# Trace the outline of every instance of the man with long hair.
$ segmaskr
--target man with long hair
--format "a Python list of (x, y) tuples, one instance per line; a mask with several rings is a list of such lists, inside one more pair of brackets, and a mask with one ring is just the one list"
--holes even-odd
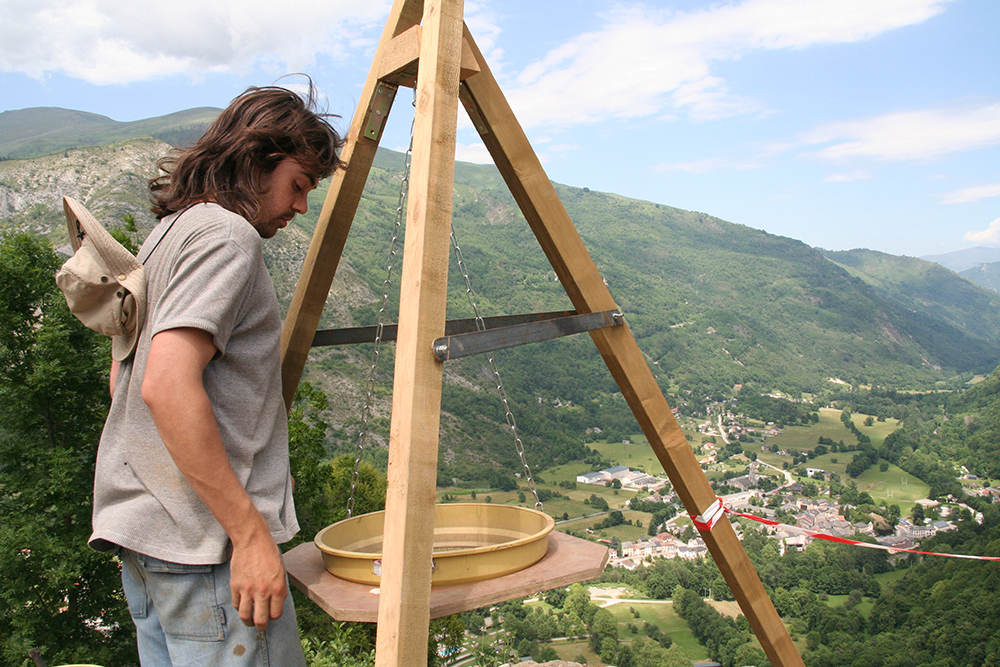
[(287, 417), (281, 393), (279, 348), (281, 323), (275, 290), (262, 258), (262, 243), (307, 209), (306, 195), (341, 165), (336, 153), (343, 141), (315, 107), (311, 84), (308, 98), (279, 87), (251, 88), (235, 99), (196, 143), (159, 161), (161, 175), (150, 182), (154, 212), (160, 220), (139, 252), (147, 275), (147, 314), (134, 355), (111, 366), (112, 404), (98, 450), (91, 547), (120, 554), (124, 588), (135, 625), (143, 667), (167, 665), (304, 665), (295, 616), (278, 545), (291, 539), (297, 531), (288, 456)]

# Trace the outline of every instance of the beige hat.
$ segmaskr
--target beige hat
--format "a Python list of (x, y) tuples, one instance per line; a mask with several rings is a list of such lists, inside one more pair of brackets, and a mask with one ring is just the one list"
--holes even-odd
[(126, 359), (133, 353), (144, 320), (146, 305), (146, 283), (143, 265), (105, 229), (87, 209), (73, 198), (64, 197), (63, 201), (69, 235), (74, 254), (56, 274), (56, 282), (64, 293), (70, 310), (89, 328), (112, 337), (112, 358), (118, 362)]

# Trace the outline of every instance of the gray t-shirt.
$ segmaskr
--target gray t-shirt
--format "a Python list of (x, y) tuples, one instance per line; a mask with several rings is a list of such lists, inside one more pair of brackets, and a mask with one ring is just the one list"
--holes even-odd
[(287, 418), (281, 391), (279, 350), (281, 323), (275, 291), (263, 261), (261, 237), (245, 219), (214, 204), (199, 204), (185, 211), (163, 235), (174, 216), (167, 217), (151, 233), (138, 257), (146, 258), (147, 294), (146, 320), (133, 358), (121, 364), (109, 415), (97, 455), (91, 547), (106, 551), (117, 545), (164, 560), (188, 564), (221, 564), (232, 554), (228, 536), (174, 464), (141, 397), (141, 386), (152, 335), (185, 326), (210, 332), (218, 352), (202, 376), (231, 465), (279, 544), (290, 540), (297, 531), (288, 456)]

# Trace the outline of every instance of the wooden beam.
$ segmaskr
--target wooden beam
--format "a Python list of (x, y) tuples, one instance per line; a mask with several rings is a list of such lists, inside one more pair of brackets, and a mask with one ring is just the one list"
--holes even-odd
[[(462, 100), (494, 160), (576, 309), (581, 313), (613, 309), (616, 304), (522, 130), (470, 34), (465, 35), (478, 59), (480, 73), (464, 81)], [(716, 497), (627, 326), (598, 330), (590, 333), (643, 431), (689, 513), (696, 517), (709, 508)], [(772, 663), (778, 667), (798, 667), (804, 665), (729, 522), (723, 518), (714, 528), (700, 533)]]
[(463, 29), (463, 0), (425, 0), (421, 34), (412, 156), (400, 293), (400, 305), (394, 379), (382, 569), (376, 645), (376, 667), (425, 666), (429, 624), (434, 512), (443, 365), (432, 354), (432, 342), (444, 333), (459, 82)]
[(396, 0), (388, 19), (341, 153), (341, 157), (350, 167), (333, 175), (303, 266), (282, 331), (281, 344), (283, 394), (286, 408), (290, 407), (307, 359), (313, 336), (318, 326), (344, 246), (378, 147), (378, 137), (368, 139), (364, 134), (379, 87), (389, 85), (379, 82), (377, 75), (387, 46), (395, 37), (419, 23), (423, 8), (423, 0)]
[[(421, 28), (419, 24), (396, 36), (388, 46), (386, 53), (382, 61), (379, 76), (380, 80), (396, 83), (401, 86), (411, 87), (415, 85), (418, 70)], [(463, 40), (463, 46), (460, 70), (460, 81), (465, 79), (479, 71), (478, 64), (469, 44)]]

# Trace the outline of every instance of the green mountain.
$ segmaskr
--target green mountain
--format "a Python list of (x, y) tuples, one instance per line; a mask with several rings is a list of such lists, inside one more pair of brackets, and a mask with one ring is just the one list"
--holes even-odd
[(101, 115), (59, 108), (31, 108), (0, 113), (0, 159), (26, 159), (86, 146), (98, 146), (138, 137), (148, 136), (176, 146), (185, 144), (199, 137), (221, 110), (213, 108), (198, 108), (175, 113), (160, 117), (131, 122), (119, 122)]
[(956, 274), (933, 262), (905, 257), (899, 257), (865, 249), (838, 252), (823, 251), (824, 255), (872, 287), (879, 296), (911, 312), (929, 316), (937, 325), (927, 335), (949, 336), (953, 327), (968, 332), (994, 347), (1000, 339), (1000, 330), (996, 319), (983, 315), (996, 311), (1000, 304), (1000, 299), (994, 291), (980, 289), (966, 280), (959, 279)]
[(978, 265), (974, 267), (960, 272), (961, 275), (981, 287), (996, 292), (1000, 292), (1000, 262), (992, 262)]
[[(558, 184), (556, 188), (665, 391), (679, 394), (673, 401), (730, 391), (734, 385), (818, 394), (844, 382), (910, 389), (957, 387), (976, 374), (992, 371), (1000, 355), (1000, 297), (930, 262), (863, 251), (832, 253), (704, 214)], [(78, 114), (81, 130), (71, 136), (39, 115), (36, 128), (12, 111), (0, 117), (0, 140), (25, 146), (46, 143), (46, 157), (0, 161), (0, 227), (25, 229), (50, 237), (57, 246), (66, 242), (59, 197), (74, 195), (112, 226), (127, 214), (135, 218), (142, 235), (155, 223), (145, 208), (145, 183), (169, 144), (144, 138), (70, 150), (71, 143), (129, 129), (146, 135), (191, 123), (200, 110), (133, 124), (118, 124), (98, 116)], [(501, 371), (526, 442), (546, 462), (583, 458), (580, 446), (589, 427), (634, 432), (635, 424), (588, 336), (576, 336), (498, 353)], [(458, 163), (455, 171), (454, 225), (483, 316), (565, 309), (571, 305), (495, 167)], [(371, 172), (324, 315), (324, 327), (355, 326), (376, 323), (404, 161), (403, 155), (382, 149)], [(490, 460), (511, 469), (517, 462), (484, 358), (473, 358), (447, 363), (442, 425), (442, 474), (457, 477)], [(336, 442), (351, 444), (362, 413), (370, 349), (359, 347), (315, 349), (306, 374), (331, 396), (330, 422)], [(289, 302), (326, 189), (322, 185), (311, 197), (309, 214), (266, 245), (266, 256), (283, 304)], [(387, 437), (391, 396), (392, 348), (383, 349), (375, 396), (373, 436), (377, 445)], [(452, 261), (449, 289), (449, 318), (472, 317), (463, 279)], [(392, 296), (385, 321), (394, 321), (397, 308)]]

